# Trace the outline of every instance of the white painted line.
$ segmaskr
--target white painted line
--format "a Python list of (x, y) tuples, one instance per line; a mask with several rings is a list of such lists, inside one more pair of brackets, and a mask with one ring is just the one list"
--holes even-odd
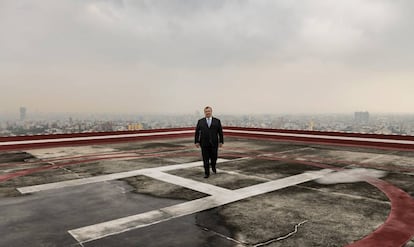
[(337, 140), (342, 140), (361, 141), (387, 143), (409, 144), (414, 144), (414, 141), (406, 140), (394, 140), (390, 139), (372, 138), (355, 137), (333, 136), (322, 135), (302, 134), (287, 133), (273, 132), (253, 131), (235, 130), (229, 130), (225, 129), (225, 132), (234, 133), (255, 134), (273, 136), (284, 136), (295, 137), (316, 138), (324, 139)]
[(159, 210), (154, 210), (144, 213), (122, 218), (107, 222), (98, 224), (92, 226), (80, 228), (68, 231), (79, 243), (84, 243), (103, 238), (108, 236), (117, 234), (128, 231), (132, 229), (143, 227), (164, 221), (172, 217)]
[(230, 190), (209, 184), (200, 182), (193, 180), (173, 175), (158, 171), (150, 171), (143, 173), (143, 174), (149, 177), (169, 183), (177, 185), (184, 187), (210, 195), (214, 195), (231, 192), (231, 190)]
[[(130, 177), (141, 175), (147, 172), (154, 171), (167, 171), (195, 167), (204, 165), (202, 161), (197, 161), (195, 162), (166, 166), (136, 170), (126, 172), (116, 173), (106, 175), (96, 176), (88, 178), (77, 179), (45, 184), (31, 186), (21, 187), (16, 189), (22, 194), (25, 194), (55, 189), (67, 187), (76, 186), (94, 183), (120, 179)], [(217, 163), (221, 163), (231, 161), (237, 161), (237, 159), (230, 160), (218, 158)]]
[(274, 153), (275, 154), (282, 154), (287, 153), (300, 151), (307, 150), (311, 150), (314, 148), (310, 147), (302, 147), (304, 148), (300, 148), (292, 149), (288, 150)]
[(233, 191), (243, 198), (254, 196), (260, 194), (266, 193), (277, 190), (295, 185), (316, 179), (320, 178), (334, 171), (333, 170), (327, 169), (321, 169), (323, 170), (305, 172), (297, 175), (287, 177), (272, 181), (254, 185)]
[(239, 172), (231, 171), (221, 169), (217, 171), (220, 173), (224, 173), (232, 175), (240, 176), (241, 177), (255, 179), (261, 181), (273, 181), (270, 179), (258, 176), (252, 175), (247, 175)]
[(173, 131), (146, 133), (127, 134), (119, 135), (94, 136), (84, 137), (61, 138), (57, 139), (48, 139), (32, 140), (16, 141), (0, 142), (0, 146), (14, 145), (25, 144), (49, 143), (60, 142), (78, 141), (87, 140), (95, 140), (110, 139), (121, 138), (136, 137), (155, 136), (166, 135), (183, 134), (194, 133), (194, 131), (192, 130), (185, 130), (181, 131)]
[[(165, 166), (158, 167), (154, 168), (150, 168), (157, 171), (162, 171), (162, 172), (174, 170), (189, 168), (194, 167), (201, 165), (202, 167), (203, 163), (202, 161), (197, 161), (195, 162), (180, 164)], [(238, 161), (240, 159), (230, 159), (232, 160), (219, 158), (217, 159), (217, 163), (221, 163), (234, 161)]]
[(365, 164), (363, 163), (368, 163), (382, 158), (390, 155), (388, 154), (379, 154), (381, 155), (377, 155), (371, 158), (366, 159), (360, 162), (360, 163)]
[(273, 181), (219, 194), (187, 202), (164, 208), (126, 217), (105, 222), (68, 231), (79, 243), (83, 243), (88, 242), (135, 229), (144, 227), (179, 217), (192, 214), (254, 196), (273, 191), (319, 178), (333, 171), (326, 169), (315, 172), (307, 172), (297, 175)]

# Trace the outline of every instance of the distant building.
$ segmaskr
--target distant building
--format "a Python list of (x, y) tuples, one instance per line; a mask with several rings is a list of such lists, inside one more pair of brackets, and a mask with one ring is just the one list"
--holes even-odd
[(27, 109), (24, 107), (20, 107), (20, 120), (23, 121), (26, 119), (26, 115)]
[(360, 123), (368, 123), (369, 121), (369, 112), (367, 111), (363, 112), (355, 112), (354, 114), (354, 118), (355, 122)]
[(141, 130), (143, 129), (143, 125), (140, 123), (132, 123), (134, 124), (129, 124), (128, 126), (128, 130)]
[(312, 131), (314, 130), (314, 120), (313, 119), (309, 121), (309, 128), (308, 129)]

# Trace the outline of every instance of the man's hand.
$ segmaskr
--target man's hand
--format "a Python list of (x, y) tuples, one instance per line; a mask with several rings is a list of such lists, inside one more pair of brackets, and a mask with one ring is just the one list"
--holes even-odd
[(222, 142), (221, 144), (220, 142), (219, 147), (222, 148), (223, 146)]
[(195, 147), (198, 148), (200, 147), (199, 143), (195, 143)]

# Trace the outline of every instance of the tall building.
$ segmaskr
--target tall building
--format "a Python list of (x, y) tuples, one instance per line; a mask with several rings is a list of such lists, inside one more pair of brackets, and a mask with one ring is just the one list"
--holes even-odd
[(27, 110), (26, 107), (20, 107), (20, 120), (23, 121), (26, 119), (26, 114)]
[(314, 130), (314, 120), (313, 119), (309, 121), (309, 128), (308, 129), (312, 131)]
[(369, 120), (369, 112), (367, 111), (363, 112), (355, 112), (354, 114), (354, 118), (355, 122), (360, 123), (367, 123)]

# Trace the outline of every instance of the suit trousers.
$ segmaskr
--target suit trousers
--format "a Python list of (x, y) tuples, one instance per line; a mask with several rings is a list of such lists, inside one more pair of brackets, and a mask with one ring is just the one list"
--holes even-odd
[(210, 172), (210, 165), (211, 167), (213, 172), (216, 172), (216, 164), (218, 153), (218, 147), (208, 146), (206, 147), (201, 147), (203, 160), (204, 166), (205, 175), (208, 176), (209, 176)]

